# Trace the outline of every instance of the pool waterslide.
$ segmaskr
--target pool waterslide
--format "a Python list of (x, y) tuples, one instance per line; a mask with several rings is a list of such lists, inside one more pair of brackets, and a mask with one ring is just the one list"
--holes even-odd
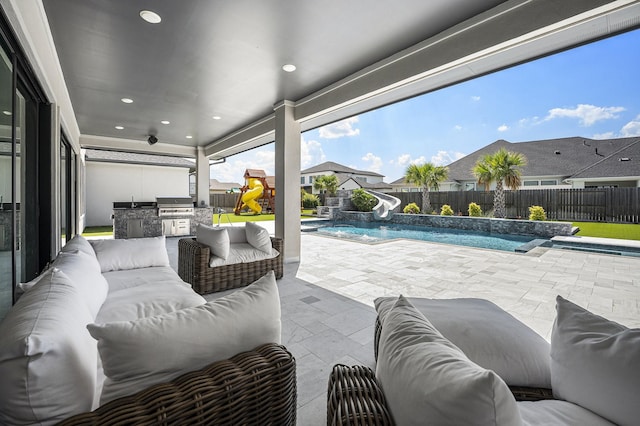
[(371, 190), (364, 190), (366, 192), (378, 199), (378, 204), (372, 209), (374, 217), (378, 220), (390, 220), (392, 215), (394, 211), (400, 204), (401, 200), (391, 195)]

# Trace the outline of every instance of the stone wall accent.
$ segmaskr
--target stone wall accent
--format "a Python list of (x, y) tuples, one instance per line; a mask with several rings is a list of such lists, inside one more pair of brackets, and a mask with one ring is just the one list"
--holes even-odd
[(175, 216), (162, 218), (157, 215), (157, 208), (114, 208), (114, 238), (127, 238), (128, 232), (129, 221), (138, 220), (142, 222), (143, 237), (153, 237), (162, 235), (162, 219), (191, 219), (190, 230), (191, 235), (195, 235), (196, 225), (200, 223), (212, 225), (213, 221), (213, 209), (210, 207), (196, 207), (194, 212), (194, 216)]
[[(571, 234), (573, 225), (569, 222), (536, 221), (513, 219), (504, 219), (461, 216), (448, 216), (413, 214), (395, 213), (391, 219), (380, 223), (392, 223), (421, 226), (470, 230), (493, 233), (534, 236), (546, 238), (561, 235), (566, 236)], [(371, 212), (340, 211), (335, 216), (335, 220), (358, 222), (376, 222)]]

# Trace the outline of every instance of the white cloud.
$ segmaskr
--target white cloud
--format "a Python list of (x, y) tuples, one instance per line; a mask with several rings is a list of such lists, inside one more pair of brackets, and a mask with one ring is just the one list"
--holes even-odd
[(454, 128), (454, 130), (459, 131), (460, 131), (464, 128), (460, 125), (455, 125)]
[(503, 124), (496, 129), (500, 132), (504, 132), (510, 129), (509, 128), (506, 124), (505, 124)]
[(640, 115), (638, 115), (635, 119), (624, 125), (621, 130), (621, 136), (626, 137), (640, 136)]
[(480, 99), (480, 96), (472, 96), (471, 99), (473, 101), (480, 101), (481, 97)]
[(358, 123), (359, 119), (358, 116), (350, 118), (333, 123), (319, 128), (319, 137), (326, 139), (333, 139), (338, 138), (345, 137), (358, 136), (361, 130), (353, 126)]
[(372, 171), (378, 173), (380, 173), (383, 165), (383, 162), (381, 158), (371, 153), (367, 153), (363, 158), (362, 156), (362, 160), (368, 163), (370, 163), (367, 168), (368, 171)]
[(575, 108), (552, 108), (544, 120), (547, 121), (557, 118), (578, 118), (581, 125), (589, 127), (598, 121), (618, 118), (617, 113), (625, 111), (625, 107), (602, 107), (586, 104), (580, 104)]
[(323, 150), (320, 142), (313, 140), (307, 141), (302, 137), (301, 144), (301, 169), (305, 169), (312, 166), (319, 164), (326, 161), (326, 157)]
[(390, 163), (404, 168), (411, 164), (422, 164), (426, 162), (426, 158), (423, 156), (413, 159), (410, 154), (402, 154), (395, 160), (391, 160)]
[(460, 152), (450, 151), (443, 151), (441, 150), (435, 155), (431, 157), (431, 163), (437, 166), (442, 166), (447, 165), (465, 156), (466, 154)]

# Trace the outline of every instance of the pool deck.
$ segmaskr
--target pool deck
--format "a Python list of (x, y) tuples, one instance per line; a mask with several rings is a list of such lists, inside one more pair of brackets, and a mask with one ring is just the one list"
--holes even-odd
[[(298, 425), (326, 425), (326, 389), (329, 372), (335, 363), (367, 365), (374, 368), (373, 341), (375, 314), (372, 301), (379, 296), (399, 296), (443, 298), (476, 297), (491, 300), (549, 340), (555, 315), (555, 296), (560, 295), (600, 315), (630, 327), (640, 327), (640, 258), (537, 247), (526, 254), (512, 253), (409, 240), (398, 240), (372, 245), (326, 237), (306, 232), (301, 235), (301, 263), (285, 264), (285, 276), (278, 281), (282, 311), (282, 343), (296, 356), (298, 387)], [(177, 265), (177, 238), (168, 238), (167, 244), (173, 266)], [(261, 222), (273, 234), (273, 222)], [(206, 297), (213, 300), (226, 293), (217, 293)]]

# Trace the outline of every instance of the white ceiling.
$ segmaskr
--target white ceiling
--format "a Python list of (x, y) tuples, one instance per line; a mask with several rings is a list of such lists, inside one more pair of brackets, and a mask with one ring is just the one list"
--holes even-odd
[[(640, 24), (638, 1), (618, 0), (543, 1), (539, 0), (404, 0), (393, 2), (374, 0), (297, 0), (187, 0), (42, 0), (80, 131), (92, 147), (126, 149), (126, 141), (145, 141), (150, 133), (156, 135), (162, 144), (204, 147), (206, 154), (216, 159), (273, 141), (273, 105), (283, 100), (291, 100), (304, 130), (563, 49), (636, 27)], [(139, 17), (140, 10), (153, 10), (163, 18), (160, 24), (148, 24)], [(297, 65), (297, 71), (288, 74), (280, 68), (288, 62)], [(132, 105), (120, 102), (123, 97), (132, 98)], [(159, 147), (145, 147), (151, 153)]]

